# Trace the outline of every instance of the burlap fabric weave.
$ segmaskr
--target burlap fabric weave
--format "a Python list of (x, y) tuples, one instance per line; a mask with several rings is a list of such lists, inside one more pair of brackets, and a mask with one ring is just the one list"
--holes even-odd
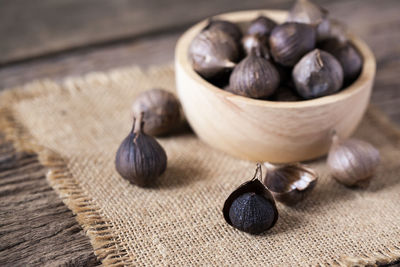
[(106, 73), (94, 73), (78, 78), (70, 78), (60, 84), (50, 81), (39, 81), (9, 91), (1, 95), (1, 127), (20, 149), (33, 150), (39, 154), (41, 162), (49, 169), (48, 180), (73, 212), (91, 240), (96, 254), (105, 265), (238, 266), (360, 265), (381, 263), (400, 258), (400, 136), (395, 128), (375, 110), (369, 110), (355, 135), (378, 146), (382, 156), (382, 163), (368, 190), (349, 189), (337, 183), (329, 176), (323, 159), (308, 163), (320, 173), (320, 180), (311, 196), (293, 209), (278, 204), (280, 216), (275, 227), (263, 235), (255, 236), (238, 231), (225, 223), (221, 210), (226, 197), (241, 183), (252, 177), (255, 167), (254, 163), (236, 159), (213, 149), (203, 143), (191, 132), (158, 139), (168, 154), (168, 168), (154, 189), (144, 189), (131, 185), (117, 174), (114, 167), (114, 157), (119, 144), (131, 128), (130, 106), (137, 93), (152, 87), (162, 87), (174, 90), (174, 75), (172, 66), (150, 68), (145, 72), (136, 67), (116, 70)]

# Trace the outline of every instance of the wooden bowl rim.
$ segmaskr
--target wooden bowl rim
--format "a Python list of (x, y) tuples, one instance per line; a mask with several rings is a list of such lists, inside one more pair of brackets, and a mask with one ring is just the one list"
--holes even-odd
[[(362, 56), (364, 62), (362, 70), (358, 78), (349, 86), (334, 94), (309, 100), (291, 101), (276, 101), (256, 99), (246, 97), (233, 94), (215, 86), (208, 82), (195, 72), (191, 65), (188, 55), (188, 51), (191, 40), (197, 33), (207, 25), (208, 18), (190, 27), (178, 40), (175, 51), (175, 56), (177, 61), (189, 77), (215, 94), (237, 103), (267, 107), (272, 108), (282, 108), (289, 109), (309, 107), (320, 106), (329, 104), (343, 100), (363, 90), (368, 90), (367, 84), (374, 79), (376, 68), (376, 63), (375, 58), (372, 52), (365, 42), (353, 34), (349, 34), (349, 38), (353, 44), (358, 50)], [(283, 10), (250, 10), (246, 11), (242, 11), (226, 13), (214, 16), (214, 18), (226, 19), (235, 22), (247, 22), (255, 18), (260, 15), (265, 15), (278, 20), (283, 17), (287, 16), (288, 12)]]

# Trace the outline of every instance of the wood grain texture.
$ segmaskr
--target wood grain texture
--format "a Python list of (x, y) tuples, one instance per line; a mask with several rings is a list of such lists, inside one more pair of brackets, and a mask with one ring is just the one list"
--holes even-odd
[(0, 136), (0, 247), (0, 266), (95, 266), (99, 264), (92, 250), (89, 240), (84, 234), (82, 229), (75, 220), (74, 216), (48, 184), (45, 177), (45, 171), (34, 154), (16, 153), (12, 145)]
[[(185, 27), (169, 29), (164, 33), (127, 40), (109, 45), (104, 45), (93, 48), (89, 47), (18, 63), (6, 65), (0, 68), (0, 89), (19, 85), (35, 79), (47, 78), (58, 79), (71, 75), (76, 76), (92, 71), (105, 71), (109, 69), (135, 64), (145, 67), (154, 64), (172, 62), (174, 54), (174, 45)], [(357, 33), (371, 48), (377, 58), (377, 74), (371, 102), (380, 108), (396, 122), (400, 125), (400, 95), (398, 74), (400, 70), (400, 31), (396, 30), (400, 28), (400, 20), (397, 19), (400, 2), (396, 0), (375, 1), (371, 0), (354, 0), (350, 1), (331, 1), (324, 5), (333, 16), (345, 22), (353, 32)], [(209, 9), (210, 14), (214, 11)], [(264, 3), (263, 7), (269, 5)]]
[[(44, 0), (37, 2), (26, 0), (0, 0), (0, 36), (4, 36), (0, 45), (0, 64), (8, 62), (74, 48), (90, 44), (103, 43), (135, 36), (150, 32), (160, 32), (166, 29), (190, 24), (207, 16), (229, 11), (244, 9), (269, 8), (288, 8), (292, 0), (271, 0), (267, 2), (260, 0), (243, 1), (239, 0), (202, 1), (165, 0), (161, 1), (136, 0), (132, 1), (120, 0), (60, 0), (56, 1)], [(327, 2), (319, 0), (318, 2)]]

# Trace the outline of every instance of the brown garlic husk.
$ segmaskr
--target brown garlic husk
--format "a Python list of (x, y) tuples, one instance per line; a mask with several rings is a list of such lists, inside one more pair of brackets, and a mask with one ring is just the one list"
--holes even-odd
[(295, 22), (309, 24), (317, 26), (317, 40), (324, 40), (330, 36), (331, 26), (327, 10), (324, 9), (308, 0), (297, 0), (293, 7), (291, 9), (288, 16), (287, 21), (290, 22)]
[(238, 44), (242, 38), (242, 33), (239, 27), (235, 24), (229, 21), (216, 19), (210, 19), (209, 22), (208, 26), (206, 26), (206, 29), (211, 30), (220, 30), (231, 36)]
[(258, 34), (254, 34), (252, 35), (247, 35), (243, 37), (242, 41), (242, 45), (244, 52), (245, 50), (246, 55), (250, 54), (253, 49), (256, 53), (256, 54), (265, 58), (268, 59), (270, 58), (269, 54), (268, 43), (268, 39), (264, 36), (262, 36)]
[(290, 67), (295, 65), (301, 57), (307, 53), (315, 48), (316, 42), (316, 32), (315, 27), (307, 24), (292, 22), (287, 22), (282, 24), (275, 27), (271, 33), (269, 40), (270, 53), (276, 62), (284, 66)]
[(332, 140), (332, 144), (327, 159), (327, 164), (330, 170), (331, 175), (339, 182), (347, 186), (354, 187), (367, 187), (379, 164), (380, 160), (380, 153), (372, 144), (358, 139), (350, 139), (340, 140), (338, 136), (334, 133)]
[(235, 62), (239, 59), (240, 53), (240, 48), (237, 42), (229, 35), (223, 31), (214, 29), (214, 30), (205, 29), (199, 33), (192, 41), (189, 48), (189, 57), (192, 63), (194, 70), (204, 78), (209, 79), (218, 75), (225, 71), (233, 68), (236, 64)]
[(143, 125), (142, 116), (139, 116), (139, 118), (134, 120), (133, 127), (129, 134), (120, 145), (116, 154), (115, 165), (117, 172), (125, 179), (132, 183), (141, 187), (147, 187), (153, 185), (156, 179), (166, 170), (167, 164), (167, 156), (164, 150), (154, 137), (146, 134), (142, 131)]
[(264, 184), (273, 195), (276, 200), (290, 206), (295, 205), (300, 202), (309, 195), (317, 183), (318, 177), (317, 173), (313, 170), (300, 164), (290, 164), (278, 166), (267, 163), (263, 163), (267, 170), (264, 180)]
[(257, 163), (257, 168), (253, 178), (251, 180), (246, 182), (241, 185), (231, 193), (225, 202), (223, 208), (223, 216), (228, 224), (242, 231), (252, 234), (259, 234), (268, 230), (274, 226), (279, 216), (273, 196), (262, 183), (259, 179), (262, 179), (261, 165)]
[(252, 52), (235, 67), (230, 77), (229, 87), (229, 91), (235, 94), (252, 98), (265, 98), (273, 94), (278, 87), (280, 82), (279, 74), (274, 65), (268, 60), (263, 57), (258, 56), (253, 49)]
[(264, 16), (260, 16), (250, 22), (250, 24), (247, 30), (247, 34), (250, 35), (256, 35), (263, 36), (266, 38), (268, 38), (273, 29), (277, 24), (276, 22), (269, 18)]
[(146, 122), (144, 125), (143, 131), (147, 134), (154, 136), (160, 136), (168, 134), (172, 132), (180, 125), (182, 120), (180, 103), (179, 102), (175, 95), (163, 89), (157, 88), (148, 90), (140, 94), (135, 100), (132, 106), (133, 115), (136, 117), (143, 113), (144, 118), (142, 119)]
[(356, 48), (349, 41), (345, 41), (335, 38), (330, 38), (321, 43), (320, 46), (321, 49), (328, 52), (334, 56), (338, 60), (342, 67), (343, 71), (344, 78), (344, 82), (346, 85), (350, 84), (357, 79), (361, 71), (363, 63), (362, 57)]
[(327, 52), (317, 49), (315, 49), (304, 56), (296, 65), (293, 70), (292, 76), (297, 93), (305, 99), (309, 99), (329, 95), (337, 92), (341, 89), (343, 82), (343, 71), (341, 66), (337, 59)]

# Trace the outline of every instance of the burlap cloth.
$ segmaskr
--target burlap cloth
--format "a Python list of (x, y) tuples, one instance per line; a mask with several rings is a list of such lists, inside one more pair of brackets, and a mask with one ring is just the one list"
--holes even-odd
[(234, 229), (224, 221), (221, 210), (226, 197), (239, 185), (252, 177), (255, 167), (254, 163), (236, 159), (210, 148), (189, 132), (159, 139), (168, 154), (168, 168), (155, 188), (145, 189), (136, 187), (119, 177), (114, 168), (114, 157), (119, 144), (131, 128), (130, 105), (140, 91), (153, 87), (174, 88), (174, 75), (172, 66), (151, 68), (145, 72), (136, 67), (116, 70), (106, 73), (94, 73), (78, 78), (70, 78), (59, 84), (48, 80), (34, 82), (20, 88), (15, 88), (1, 95), (1, 130), (11, 138), (19, 149), (32, 150), (39, 154), (41, 162), (49, 168), (48, 180), (73, 212), (89, 237), (99, 259), (106, 265), (161, 265), (180, 266), (197, 265), (220, 266), (239, 266), (360, 265), (382, 263), (400, 258), (400, 148), (398, 131), (378, 112), (370, 108), (355, 135), (378, 146), (382, 156), (382, 163), (375, 178), (367, 190), (349, 189), (337, 183), (328, 175), (323, 159), (310, 163), (320, 174), (320, 179), (314, 191), (308, 199), (295, 208), (288, 208), (278, 203), (280, 217), (275, 227), (263, 235), (253, 236)]

